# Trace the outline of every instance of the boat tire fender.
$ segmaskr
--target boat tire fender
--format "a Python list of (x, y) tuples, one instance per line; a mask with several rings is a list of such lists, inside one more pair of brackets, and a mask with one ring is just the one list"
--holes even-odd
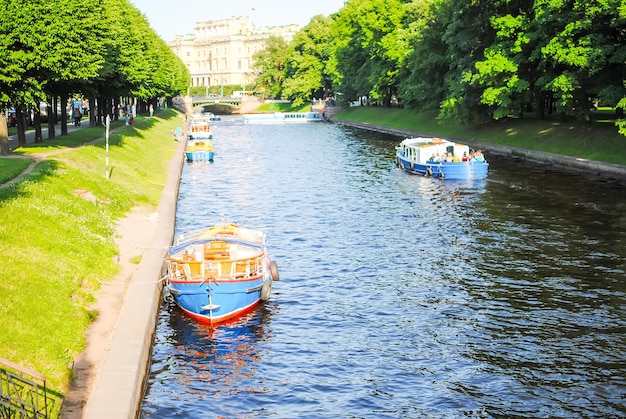
[(168, 287), (167, 286), (163, 288), (163, 299), (166, 303), (170, 304), (174, 302), (174, 299)]
[(277, 265), (278, 264), (274, 261), (270, 261), (269, 267), (272, 279), (272, 280), (277, 281), (279, 280), (279, 273)]
[(442, 171), (439, 172), (439, 176), (441, 179), (445, 178), (444, 172)]
[(410, 167), (412, 171), (414, 168), (414, 163), (412, 162), (410, 162)]
[(266, 301), (268, 301), (270, 297), (272, 286), (272, 280), (267, 279), (269, 280), (264, 281), (264, 283), (261, 290), (261, 300)]
[(426, 170), (426, 176), (432, 176), (433, 172), (432, 173), (432, 169), (431, 167), (427, 167)]

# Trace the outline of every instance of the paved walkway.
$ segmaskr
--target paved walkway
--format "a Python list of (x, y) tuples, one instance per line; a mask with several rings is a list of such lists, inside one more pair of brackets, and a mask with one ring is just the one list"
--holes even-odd
[[(76, 130), (82, 128), (89, 127), (89, 120), (88, 119), (81, 121), (81, 127), (77, 127), (72, 123), (68, 123), (68, 133)], [(9, 149), (12, 150), (18, 148), (18, 138), (17, 134), (8, 137), (9, 139)], [(26, 133), (26, 143), (29, 144), (34, 142), (35, 138), (35, 130), (30, 128)], [(48, 138), (48, 132), (47, 123), (42, 126), (42, 136), (45, 142)], [(61, 124), (59, 123), (55, 125), (55, 132), (57, 136), (61, 136)]]

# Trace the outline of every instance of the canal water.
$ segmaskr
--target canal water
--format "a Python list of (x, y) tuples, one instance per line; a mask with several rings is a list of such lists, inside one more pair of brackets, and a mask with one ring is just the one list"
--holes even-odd
[(626, 189), (617, 183), (487, 154), (491, 167), (487, 180), (455, 181), (413, 176), (395, 169), (394, 148), (402, 138), (325, 123), (286, 125), (245, 125), (235, 117), (214, 123), (215, 163), (186, 164), (181, 181), (176, 224), (177, 234), (224, 220), (266, 231), (268, 248), (280, 271), (280, 281), (274, 284), (271, 300), (237, 322), (212, 329), (188, 319), (173, 304), (163, 303), (159, 314), (151, 366), (141, 411), (142, 418), (413, 418), (502, 417), (599, 418), (626, 417)]

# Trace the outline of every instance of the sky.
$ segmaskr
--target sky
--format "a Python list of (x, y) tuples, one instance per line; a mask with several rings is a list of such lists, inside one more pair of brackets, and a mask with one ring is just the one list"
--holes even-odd
[(310, 1), (288, 0), (173, 0), (129, 0), (132, 4), (144, 14), (153, 30), (166, 42), (173, 41), (177, 35), (194, 33), (196, 22), (201, 22), (243, 16), (249, 16), (256, 27), (279, 26), (296, 24), (302, 27), (309, 23), (312, 17), (319, 14), (327, 16), (340, 10), (344, 5), (345, 0), (314, 0)]

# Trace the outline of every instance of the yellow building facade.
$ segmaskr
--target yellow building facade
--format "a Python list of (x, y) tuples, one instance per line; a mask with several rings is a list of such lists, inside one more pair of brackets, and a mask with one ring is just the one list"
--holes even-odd
[(255, 27), (249, 17), (234, 17), (229, 19), (218, 20), (196, 23), (195, 33), (176, 37), (174, 41), (167, 43), (173, 52), (185, 63), (191, 75), (191, 87), (200, 86), (247, 85), (252, 84), (258, 74), (253, 67), (253, 55), (264, 48), (269, 37), (280, 37), (290, 42), (300, 28), (296, 25), (290, 25), (274, 27)]

